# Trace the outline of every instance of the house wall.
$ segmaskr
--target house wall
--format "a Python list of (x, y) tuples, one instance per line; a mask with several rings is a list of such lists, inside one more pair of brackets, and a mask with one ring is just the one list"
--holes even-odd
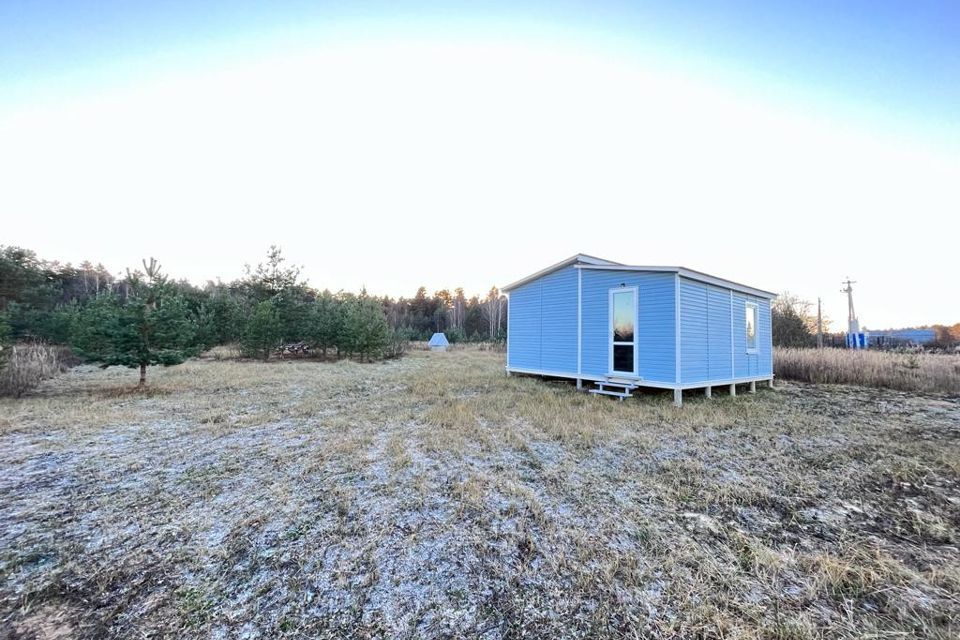
[[(680, 277), (681, 341), (681, 384), (772, 375), (772, 341), (770, 301)], [(745, 311), (747, 302), (755, 303), (758, 308), (757, 337), (758, 353), (748, 354), (746, 347)]]
[(577, 333), (578, 269), (571, 265), (512, 290), (509, 295), (508, 332), (508, 367), (513, 368), (557, 373), (574, 376), (577, 370)]
[[(737, 378), (765, 375), (772, 375), (772, 329), (770, 307), (770, 301), (765, 299), (752, 297), (734, 292), (734, 300), (735, 374)], [(744, 325), (745, 306), (748, 301), (758, 304), (758, 352), (754, 354), (747, 354), (746, 349), (746, 335)]]
[[(677, 383), (676, 323), (678, 299), (680, 304), (680, 384), (727, 381), (734, 379), (772, 375), (772, 342), (770, 301), (688, 279), (669, 273), (578, 269), (572, 265), (509, 291), (507, 368), (574, 377), (578, 376), (578, 276), (581, 280), (581, 354), (579, 376), (601, 378), (611, 374), (609, 363), (610, 344), (609, 291), (622, 286), (638, 288), (638, 323), (637, 328), (638, 374), (642, 381), (670, 384)], [(746, 353), (745, 306), (748, 301), (758, 305), (758, 353)]]
[(610, 374), (609, 357), (610, 342), (609, 291), (623, 284), (627, 287), (638, 286), (638, 323), (637, 327), (638, 375), (646, 381), (674, 383), (676, 378), (675, 325), (675, 300), (674, 273), (590, 270), (585, 268), (582, 275), (582, 375), (603, 377)]

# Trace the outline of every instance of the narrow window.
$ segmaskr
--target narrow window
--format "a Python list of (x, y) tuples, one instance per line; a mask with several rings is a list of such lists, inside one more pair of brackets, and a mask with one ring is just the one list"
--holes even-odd
[(635, 327), (637, 312), (636, 299), (637, 293), (635, 289), (611, 290), (611, 334), (612, 338), (610, 367), (612, 372), (623, 373), (635, 373), (636, 352)]
[(753, 303), (746, 303), (745, 310), (745, 322), (746, 344), (746, 349), (749, 354), (757, 351), (757, 305)]

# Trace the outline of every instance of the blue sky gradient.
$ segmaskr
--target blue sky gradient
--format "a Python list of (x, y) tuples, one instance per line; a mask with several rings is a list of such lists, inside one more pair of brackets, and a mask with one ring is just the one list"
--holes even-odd
[(0, 84), (8, 100), (126, 82), (132, 76), (163, 72), (295, 46), (321, 45), (330, 38), (368, 38), (372, 34), (419, 33), (426, 37), (569, 38), (582, 44), (660, 60), (663, 64), (739, 83), (758, 91), (891, 120), (898, 127), (954, 143), (960, 114), (960, 3), (919, 1), (771, 2), (580, 2), (540, 3), (352, 2), (348, 3), (284, 2), (106, 2), (9, 0), (0, 5)]
[[(230, 2), (36, 1), (0, 1), (0, 157), (2, 242), (30, 247), (44, 257), (76, 262), (95, 258), (116, 271), (155, 254), (176, 277), (233, 279), (271, 243), (280, 243), (316, 286), (405, 295), (422, 285), (484, 292), (579, 251), (639, 264), (679, 264), (813, 300), (822, 295), (829, 317), (843, 319), (846, 305), (838, 285), (847, 274), (857, 280), (861, 322), (871, 328), (960, 321), (960, 298), (953, 296), (960, 201), (960, 2), (891, 1), (725, 2)], [(440, 224), (451, 239), (423, 249), (423, 230)], [(131, 219), (163, 220), (147, 234), (129, 234)], [(360, 220), (367, 236), (360, 247), (326, 238), (355, 238)], [(618, 221), (625, 232), (611, 234), (597, 217)], [(490, 260), (493, 245), (508, 260)]]

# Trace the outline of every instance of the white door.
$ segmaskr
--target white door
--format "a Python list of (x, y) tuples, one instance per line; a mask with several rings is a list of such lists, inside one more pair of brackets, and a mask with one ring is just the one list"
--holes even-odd
[(609, 369), (612, 374), (620, 374), (637, 375), (637, 348), (636, 344), (637, 302), (638, 294), (637, 287), (610, 289), (610, 338)]

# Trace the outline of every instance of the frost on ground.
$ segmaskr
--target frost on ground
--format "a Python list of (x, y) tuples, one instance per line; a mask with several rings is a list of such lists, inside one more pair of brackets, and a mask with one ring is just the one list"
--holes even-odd
[(198, 361), (150, 373), (151, 391), (133, 394), (129, 370), (78, 368), (22, 401), (0, 401), (0, 637), (427, 638), (690, 637), (804, 638), (825, 637), (957, 637), (960, 626), (960, 400), (857, 388), (786, 385), (774, 392), (688, 401), (678, 411), (663, 393), (621, 403), (576, 393), (569, 384), (502, 375), (502, 356), (487, 352), (420, 353), (386, 364)]

